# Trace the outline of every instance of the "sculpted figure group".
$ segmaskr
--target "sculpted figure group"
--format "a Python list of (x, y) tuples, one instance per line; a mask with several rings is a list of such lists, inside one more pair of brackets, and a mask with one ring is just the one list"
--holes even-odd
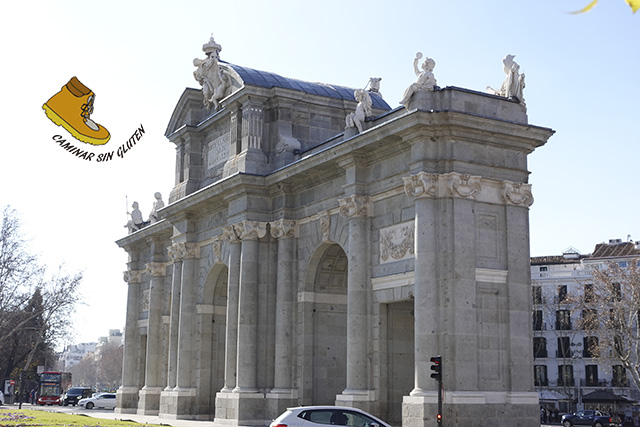
[(161, 193), (157, 192), (154, 194), (155, 200), (153, 203), (152, 209), (149, 215), (149, 219), (145, 222), (144, 220), (137, 201), (134, 201), (132, 205), (133, 211), (127, 213), (131, 218), (125, 226), (130, 234), (143, 228), (150, 224), (158, 222), (160, 218), (157, 211), (164, 207), (165, 205), (162, 199)]

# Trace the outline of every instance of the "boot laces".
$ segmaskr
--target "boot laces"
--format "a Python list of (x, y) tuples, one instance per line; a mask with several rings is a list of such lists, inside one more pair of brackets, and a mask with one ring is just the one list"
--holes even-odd
[(94, 106), (93, 106), (95, 95), (90, 95), (87, 100), (87, 103), (81, 105), (82, 110), (81, 114), (87, 126), (96, 131), (100, 129), (94, 121), (90, 119), (90, 116), (93, 112)]

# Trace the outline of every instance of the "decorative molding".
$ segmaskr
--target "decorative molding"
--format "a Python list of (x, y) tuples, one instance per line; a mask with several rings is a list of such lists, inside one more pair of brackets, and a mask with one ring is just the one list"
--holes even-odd
[(476, 268), (476, 281), (480, 282), (497, 283), (507, 283), (508, 270), (503, 270), (480, 268)]
[(528, 207), (533, 204), (533, 197), (531, 191), (531, 184), (526, 184), (507, 181), (504, 181), (504, 188), (503, 193), (504, 199), (507, 203), (515, 205), (523, 205)]
[(237, 234), (233, 225), (229, 225), (224, 227), (223, 226), (222, 234), (222, 238), (225, 242), (230, 243), (234, 243), (239, 242), (239, 239)]
[(143, 312), (149, 311), (150, 305), (150, 289), (146, 289), (142, 291), (141, 302), (140, 310)]
[(415, 248), (415, 223), (412, 221), (380, 229), (380, 264), (396, 261), (413, 257)]
[(343, 199), (339, 199), (339, 211), (341, 215), (347, 218), (360, 217), (367, 217), (371, 211), (371, 209), (368, 196), (353, 195)]
[(127, 270), (123, 272), (123, 275), (124, 281), (130, 284), (138, 284), (142, 283), (142, 276), (145, 271), (146, 270)]
[(213, 240), (212, 244), (212, 248), (215, 259), (215, 262), (220, 262), (221, 258), (220, 259), (222, 247), (222, 241), (220, 237), (215, 237)]
[(415, 282), (414, 275), (414, 271), (409, 271), (407, 272), (385, 276), (376, 277), (371, 279), (372, 287), (374, 291), (397, 288), (405, 286), (413, 286)]
[(152, 262), (154, 263), (148, 263), (146, 264), (145, 273), (151, 276), (156, 277), (165, 276), (166, 272), (164, 263)]
[(244, 220), (241, 222), (233, 225), (235, 231), (237, 235), (240, 240), (256, 240), (265, 237), (266, 233), (266, 222), (251, 221), (247, 220)]
[(294, 238), (298, 236), (298, 229), (297, 222), (294, 220), (280, 219), (269, 223), (271, 236), (275, 239), (284, 238)]

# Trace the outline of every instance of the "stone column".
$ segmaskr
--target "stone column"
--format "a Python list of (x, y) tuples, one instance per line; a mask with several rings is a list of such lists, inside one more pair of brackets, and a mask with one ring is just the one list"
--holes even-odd
[(242, 104), (241, 133), (241, 151), (237, 157), (237, 170), (240, 172), (260, 174), (268, 172), (267, 164), (268, 160), (262, 148), (262, 144), (264, 125), (264, 110), (262, 104), (264, 100), (257, 97), (253, 97)]
[(153, 262), (146, 265), (146, 272), (151, 278), (149, 296), (149, 308), (147, 334), (147, 344), (145, 374), (145, 385), (140, 392), (140, 398), (138, 406), (138, 414), (145, 415), (157, 415), (159, 410), (160, 398), (160, 394), (162, 390), (161, 378), (162, 356), (162, 338), (161, 333), (163, 325), (162, 323), (163, 295), (165, 272), (165, 264), (157, 262)]
[(140, 285), (142, 281), (142, 275), (143, 271), (130, 269), (124, 272), (124, 279), (128, 284), (127, 306), (125, 330), (122, 379), (122, 385), (117, 392), (117, 406), (115, 411), (118, 413), (135, 413), (137, 408), (139, 388), (138, 381), (138, 375), (136, 375), (139, 342), (138, 321), (139, 317), (140, 295)]
[(269, 403), (267, 416), (274, 419), (288, 407), (293, 406), (297, 395), (292, 385), (294, 332), (293, 317), (295, 283), (293, 279), (295, 239), (298, 231), (296, 221), (281, 219), (270, 223), (271, 236), (278, 241), (276, 300), (275, 327), (275, 348), (274, 387), (267, 396)]
[(237, 363), (237, 382), (233, 393), (254, 393), (258, 391), (257, 386), (257, 324), (258, 318), (257, 313), (258, 297), (258, 239), (266, 236), (266, 223), (245, 220), (234, 226), (239, 237), (242, 241), (241, 254), (239, 303), (238, 330)]
[(438, 335), (440, 330), (439, 285), (437, 278), (437, 228), (438, 214), (435, 197), (437, 196), (438, 182), (439, 175), (422, 172), (404, 179), (406, 192), (410, 197), (415, 198), (415, 260), (414, 269), (415, 273), (414, 294), (415, 344), (414, 352), (415, 356), (415, 384), (410, 396), (417, 396), (437, 394), (437, 382), (430, 378), (430, 357), (440, 354)]
[(173, 261), (173, 267), (171, 295), (169, 338), (167, 385), (165, 390), (169, 391), (174, 389), (176, 385), (176, 373), (178, 346), (178, 333), (181, 283), (182, 277), (182, 261), (183, 254), (175, 244), (168, 248), (168, 252)]
[(180, 322), (178, 332), (178, 349), (177, 368), (176, 391), (189, 390), (194, 387), (192, 379), (192, 366), (193, 356), (196, 348), (194, 336), (195, 324), (196, 292), (196, 266), (197, 246), (192, 243), (179, 243), (183, 256), (182, 280), (180, 298)]
[(223, 238), (229, 245), (228, 278), (227, 303), (226, 324), (225, 363), (225, 373), (224, 386), (221, 392), (230, 392), (236, 387), (237, 345), (238, 313), (238, 302), (240, 270), (241, 245), (233, 226), (228, 226), (223, 229)]
[(340, 214), (349, 220), (348, 263), (347, 279), (348, 283), (347, 296), (347, 347), (346, 388), (341, 395), (337, 395), (337, 400), (351, 402), (352, 405), (368, 409), (367, 404), (354, 402), (371, 401), (375, 399), (370, 389), (368, 347), (370, 338), (368, 309), (370, 301), (369, 252), (369, 241), (367, 229), (368, 217), (371, 210), (368, 196), (353, 195), (344, 199), (340, 199)]

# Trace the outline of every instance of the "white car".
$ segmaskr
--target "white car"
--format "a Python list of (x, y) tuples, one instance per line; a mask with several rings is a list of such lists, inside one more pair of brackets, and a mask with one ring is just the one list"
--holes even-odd
[(115, 408), (116, 404), (116, 393), (97, 393), (92, 396), (93, 397), (81, 399), (78, 403), (78, 405), (84, 407), (89, 410), (94, 408), (94, 407), (111, 409)]
[(348, 407), (326, 406), (307, 406), (303, 407), (290, 408), (273, 421), (269, 427), (326, 427), (330, 425), (357, 427), (389, 427), (391, 426), (370, 414), (356, 408)]

